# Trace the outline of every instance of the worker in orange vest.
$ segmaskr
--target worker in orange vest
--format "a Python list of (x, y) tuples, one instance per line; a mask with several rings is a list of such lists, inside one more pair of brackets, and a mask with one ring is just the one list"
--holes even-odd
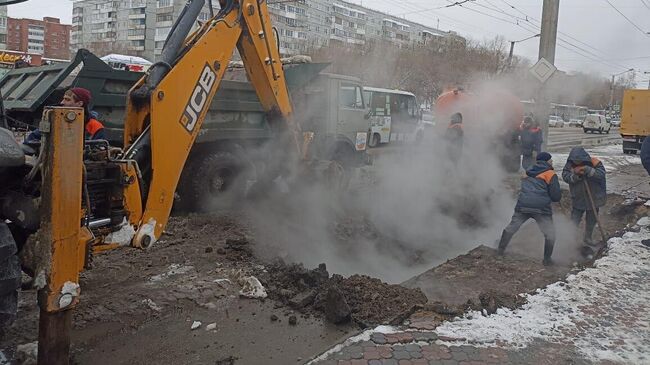
[[(105, 130), (103, 124), (99, 121), (96, 118), (97, 113), (91, 111), (89, 106), (91, 102), (92, 98), (91, 92), (85, 88), (75, 87), (66, 91), (60, 104), (61, 106), (72, 107), (79, 107), (84, 108), (84, 117), (85, 139), (90, 140), (106, 139)], [(28, 143), (40, 141), (41, 135), (40, 130), (37, 129), (28, 135), (25, 142)]]

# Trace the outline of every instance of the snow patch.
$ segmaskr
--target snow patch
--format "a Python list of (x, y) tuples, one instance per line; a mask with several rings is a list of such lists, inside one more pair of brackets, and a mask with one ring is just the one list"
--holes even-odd
[(149, 280), (153, 282), (157, 282), (167, 278), (168, 277), (175, 275), (185, 274), (189, 272), (195, 268), (193, 266), (189, 266), (177, 264), (171, 264), (168, 268), (167, 272), (152, 276)]
[(392, 326), (381, 325), (373, 329), (367, 330), (355, 336), (349, 338), (343, 342), (338, 344), (322, 354), (308, 362), (307, 365), (315, 364), (326, 359), (331, 355), (338, 352), (342, 351), (344, 348), (359, 342), (370, 341), (372, 333), (388, 334), (400, 332), (400, 329)]
[(199, 321), (194, 321), (191, 326), (191, 330), (195, 330), (199, 328), (200, 326), (201, 328), (202, 323)]
[(639, 219), (636, 224), (639, 226), (644, 227), (650, 226), (650, 217), (643, 217)]
[(239, 293), (240, 296), (248, 298), (267, 298), (267, 293), (265, 289), (261, 283), (256, 277), (252, 276), (247, 276), (240, 279), (240, 285), (242, 285), (242, 288)]
[(647, 364), (650, 351), (650, 318), (647, 314), (650, 300), (650, 283), (648, 279), (650, 271), (650, 251), (640, 244), (640, 240), (650, 238), (650, 231), (644, 230), (638, 233), (628, 232), (621, 238), (610, 238), (608, 255), (598, 260), (593, 267), (567, 277), (567, 283), (555, 283), (533, 295), (526, 295), (528, 303), (517, 310), (504, 309), (489, 317), (485, 317), (476, 312), (466, 314), (464, 318), (445, 323), (436, 329), (439, 335), (465, 339), (476, 346), (488, 347), (497, 341), (507, 348), (524, 348), (537, 339), (563, 345), (573, 345), (584, 357), (595, 362), (607, 360), (630, 364)]
[(129, 224), (125, 217), (121, 223), (121, 227), (118, 231), (110, 233), (106, 237), (106, 242), (110, 243), (114, 243), (122, 246), (126, 246), (130, 244), (136, 232), (132, 225)]

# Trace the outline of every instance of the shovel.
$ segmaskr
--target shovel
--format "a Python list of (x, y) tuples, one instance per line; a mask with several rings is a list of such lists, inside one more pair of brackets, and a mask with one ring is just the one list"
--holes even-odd
[(607, 247), (607, 238), (596, 209), (595, 203), (592, 195), (590, 187), (586, 178), (583, 181), (591, 207), (594, 213), (599, 230), (601, 234), (602, 240), (602, 247), (598, 251), (597, 256), (601, 254), (603, 250)]

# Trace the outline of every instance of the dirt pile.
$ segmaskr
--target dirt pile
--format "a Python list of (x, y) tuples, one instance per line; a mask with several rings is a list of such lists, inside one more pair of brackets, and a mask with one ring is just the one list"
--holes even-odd
[(330, 322), (341, 323), (352, 320), (364, 327), (382, 324), (395, 324), (400, 322), (411, 314), (417, 306), (426, 303), (426, 296), (418, 289), (411, 289), (398, 285), (387, 284), (378, 279), (360, 275), (356, 275), (346, 278), (339, 275), (330, 276), (324, 263), (314, 270), (309, 270), (298, 264), (287, 264), (276, 262), (266, 268), (267, 275), (260, 279), (267, 289), (271, 299), (277, 300), (301, 312), (325, 316)]

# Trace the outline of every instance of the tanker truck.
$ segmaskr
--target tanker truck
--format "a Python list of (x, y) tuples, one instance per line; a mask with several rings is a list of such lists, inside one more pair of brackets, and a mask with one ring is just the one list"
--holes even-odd
[(515, 172), (519, 171), (521, 148), (519, 138), (520, 126), (524, 116), (524, 110), (521, 101), (511, 93), (502, 89), (476, 92), (468, 92), (459, 88), (446, 90), (437, 98), (434, 110), (437, 128), (446, 129), (452, 114), (459, 112), (463, 115), (464, 130), (468, 133), (479, 132), (489, 140), (497, 154), (504, 169), (509, 172)]

